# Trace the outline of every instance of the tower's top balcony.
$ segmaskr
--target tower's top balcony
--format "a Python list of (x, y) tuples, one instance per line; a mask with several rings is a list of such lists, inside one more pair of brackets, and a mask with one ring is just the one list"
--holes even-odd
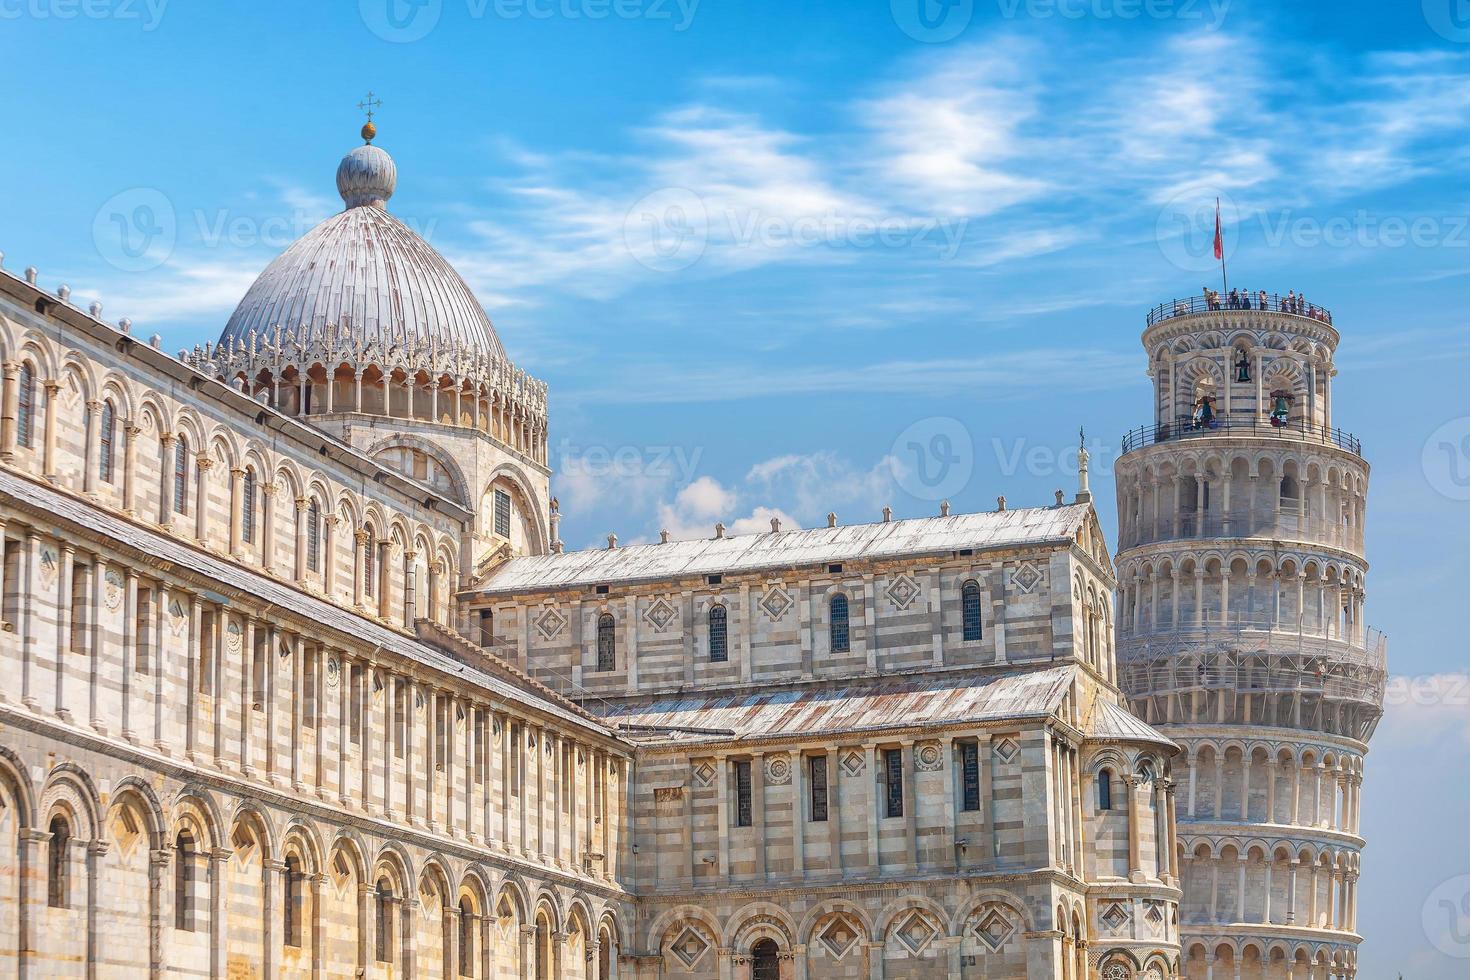
[(1214, 416), (1206, 421), (1197, 414), (1192, 416), (1179, 416), (1173, 421), (1138, 427), (1127, 432), (1121, 442), (1121, 454), (1157, 444), (1218, 436), (1248, 437), (1333, 446), (1362, 457), (1361, 440), (1350, 432), (1305, 418), (1263, 418), (1253, 412), (1231, 417)]
[(1163, 321), (1177, 317), (1205, 313), (1233, 313), (1254, 310), (1302, 317), (1331, 326), (1333, 321), (1330, 311), (1290, 291), (1285, 295), (1258, 290), (1233, 288), (1227, 293), (1211, 290), (1197, 295), (1165, 302), (1149, 311), (1146, 325), (1151, 327)]

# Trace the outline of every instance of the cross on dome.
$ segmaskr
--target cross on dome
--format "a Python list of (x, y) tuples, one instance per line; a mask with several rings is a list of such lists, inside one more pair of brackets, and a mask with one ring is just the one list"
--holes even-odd
[(358, 108), (366, 113), (366, 121), (361, 130), (361, 134), (366, 143), (370, 143), (377, 133), (373, 118), (376, 110), (383, 104), (381, 99), (375, 98), (375, 93), (370, 89), (364, 99), (357, 104)]

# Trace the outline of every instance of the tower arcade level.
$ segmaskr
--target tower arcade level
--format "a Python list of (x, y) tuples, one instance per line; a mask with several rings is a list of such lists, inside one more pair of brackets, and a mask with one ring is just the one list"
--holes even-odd
[(1363, 623), (1367, 562), (1363, 534), (1369, 468), (1356, 438), (1334, 426), (1331, 383), (1339, 335), (1326, 311), (1268, 300), (1242, 309), (1180, 300), (1154, 309), (1142, 337), (1153, 385), (1154, 422), (1127, 433), (1117, 467), (1120, 679), (1134, 710), (1180, 744), (1179, 864), (1185, 897), (1180, 916), (1185, 970), (1189, 978), (1347, 976), (1356, 969), (1356, 893), (1360, 854), (1359, 799), (1365, 753), (1381, 711), (1386, 671), (1386, 640)]

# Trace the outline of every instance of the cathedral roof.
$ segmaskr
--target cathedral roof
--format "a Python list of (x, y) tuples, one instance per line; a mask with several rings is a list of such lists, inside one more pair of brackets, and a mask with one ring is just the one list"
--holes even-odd
[(346, 209), (314, 227), (267, 266), (244, 296), (221, 335), (220, 343), (230, 349), (239, 341), (250, 347), (252, 333), (262, 342), (279, 340), (279, 346), (313, 348), (350, 338), (358, 347), (376, 343), (381, 349), (431, 350), (504, 360), (505, 353), (487, 314), (457, 272), (428, 242), (386, 210), (396, 186), (397, 174), (393, 159), (378, 146), (364, 145), (351, 150), (338, 165), (337, 185)]
[(965, 723), (1047, 716), (1056, 711), (1071, 688), (1076, 667), (1063, 666), (976, 676), (972, 673), (914, 676), (839, 686), (811, 685), (794, 690), (764, 691), (741, 695), (673, 696), (646, 703), (621, 703), (602, 712), (603, 721), (614, 726), (723, 730), (733, 733), (723, 738), (768, 738)]
[(646, 581), (712, 574), (730, 574), (834, 562), (1026, 545), (1059, 544), (1073, 540), (1090, 511), (1089, 504), (1022, 509), (744, 535), (523, 557), (510, 560), (489, 578), (480, 591), (490, 594)]

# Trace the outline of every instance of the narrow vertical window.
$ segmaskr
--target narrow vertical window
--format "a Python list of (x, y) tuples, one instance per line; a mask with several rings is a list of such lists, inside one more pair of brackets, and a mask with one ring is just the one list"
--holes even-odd
[(111, 400), (106, 400), (102, 405), (99, 429), (99, 446), (98, 475), (102, 481), (111, 484), (114, 479), (114, 449), (116, 422), (114, 408)]
[(516, 796), (520, 795), (520, 776), (522, 752), (521, 729), (520, 724), (511, 724), (510, 729), (510, 762), (509, 775), (510, 793)]
[(294, 854), (286, 857), (283, 875), (283, 937), (285, 946), (301, 947), (301, 881), (302, 877), (300, 859)]
[(312, 498), (309, 502), (306, 516), (307, 526), (306, 530), (307, 540), (307, 563), (309, 571), (315, 572), (320, 570), (321, 554), (321, 517), (320, 508), (316, 499)]
[(303, 698), (302, 715), (305, 727), (315, 729), (318, 725), (319, 704), (317, 676), (318, 652), (315, 648), (301, 647), (302, 662), (301, 666)]
[(214, 633), (217, 627), (217, 617), (215, 612), (207, 610), (201, 613), (199, 633), (197, 640), (197, 661), (198, 667), (197, 688), (202, 693), (211, 693), (212, 679)]
[(386, 879), (379, 879), (376, 888), (375, 900), (376, 908), (376, 942), (375, 957), (378, 962), (391, 962), (392, 950), (393, 919), (392, 915), (393, 897), (392, 890)]
[(478, 614), (479, 628), (479, 641), (481, 646), (486, 648), (494, 646), (494, 612), (490, 609), (481, 609)]
[(193, 835), (188, 830), (183, 830), (177, 835), (175, 853), (174, 909), (175, 929), (194, 932), (195, 926), (194, 902), (195, 898), (195, 847)]
[(825, 822), (828, 818), (828, 783), (827, 760), (826, 755), (815, 755), (808, 758), (810, 795), (810, 819), (814, 822)]
[(971, 580), (964, 583), (962, 593), (963, 641), (979, 641), (983, 634), (981, 607), (981, 590), (977, 581)]
[(69, 873), (70, 843), (71, 837), (68, 823), (64, 817), (58, 816), (52, 819), (49, 826), (50, 834), (48, 844), (48, 906), (55, 908), (69, 908)]
[(964, 742), (960, 744), (962, 781), (962, 809), (966, 812), (974, 812), (980, 810), (979, 751), (978, 742)]
[(242, 538), (245, 543), (254, 543), (255, 535), (257, 491), (257, 481), (254, 467), (247, 467), (242, 480)]
[(836, 593), (831, 598), (829, 604), (829, 623), (830, 645), (832, 653), (845, 653), (850, 651), (849, 608), (847, 597), (842, 593)]
[(727, 611), (723, 605), (716, 605), (710, 608), (708, 615), (709, 649), (709, 661), (714, 662), (726, 662), (728, 658), (727, 627)]
[(263, 631), (257, 631), (252, 651), (251, 678), (253, 710), (260, 711), (264, 709), (266, 698), (266, 675), (269, 657), (269, 636)]
[(1097, 805), (1099, 811), (1107, 811), (1112, 809), (1112, 774), (1110, 769), (1105, 768), (1099, 771), (1097, 779)]
[(611, 671), (616, 669), (616, 624), (613, 616), (609, 614), (603, 614), (598, 618), (597, 633), (597, 671)]
[(465, 977), (474, 977), (475, 929), (476, 916), (468, 897), (461, 897), (459, 904), (459, 975)]
[(747, 760), (736, 760), (734, 764), (734, 771), (736, 795), (736, 827), (751, 827), (753, 822), (752, 797), (752, 781), (751, 762)]
[(902, 749), (885, 749), (883, 753), (884, 759), (884, 776), (886, 784), (885, 803), (885, 815), (890, 818), (904, 816), (904, 790), (903, 783), (904, 775), (902, 753)]
[(511, 522), (512, 502), (509, 493), (500, 489), (495, 489), (493, 495), (493, 509), (494, 533), (499, 537), (509, 538), (511, 533)]
[(363, 591), (366, 596), (370, 597), (374, 596), (374, 581), (375, 577), (374, 566), (374, 555), (376, 548), (375, 536), (372, 526), (368, 525), (366, 529), (366, 536), (363, 543), (363, 556), (362, 563), (364, 580), (363, 585)]
[(403, 683), (395, 683), (394, 692), (394, 730), (393, 736), (395, 756), (401, 759), (405, 757), (407, 693)]
[(33, 448), (33, 440), (35, 405), (35, 373), (33, 365), (28, 360), (21, 363), (18, 380), (17, 442), (22, 448)]
[(72, 568), (70, 602), (70, 625), (69, 648), (74, 653), (87, 653), (86, 643), (87, 635), (87, 577), (88, 567), (76, 562)]
[(188, 488), (189, 454), (188, 440), (184, 435), (180, 434), (177, 439), (175, 450), (174, 469), (173, 503), (175, 512), (181, 514), (188, 514)]
[(362, 700), (363, 687), (365, 683), (364, 671), (362, 667), (354, 665), (350, 671), (349, 737), (351, 744), (357, 745), (361, 744), (363, 731)]
[(137, 593), (133, 640), (135, 645), (134, 668), (137, 673), (146, 675), (152, 670), (149, 654), (152, 646), (153, 613), (152, 611), (153, 593), (152, 589), (139, 587)]

